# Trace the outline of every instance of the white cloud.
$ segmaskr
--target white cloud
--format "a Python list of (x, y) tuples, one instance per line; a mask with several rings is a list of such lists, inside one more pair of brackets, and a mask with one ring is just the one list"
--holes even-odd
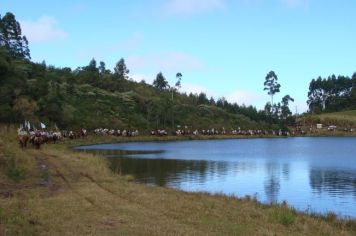
[(68, 33), (63, 30), (58, 28), (57, 26), (57, 22), (54, 17), (47, 16), (43, 16), (41, 17), (35, 21), (20, 21), (23, 33), (26, 36), (30, 43), (39, 43), (51, 41), (56, 40), (64, 39), (68, 37)]
[(172, 15), (177, 15), (182, 14), (191, 15), (191, 14), (207, 12), (215, 10), (223, 9), (225, 6), (225, 0), (169, 0), (164, 6), (163, 8), (164, 12), (165, 12)]
[[(180, 93), (187, 93), (187, 94), (191, 93), (195, 94), (199, 94), (202, 92), (206, 94), (208, 98), (212, 97), (216, 98), (217, 96), (218, 95), (202, 85), (190, 83), (187, 83), (183, 81), (183, 82), (180, 89), (179, 90)], [(148, 84), (152, 84), (156, 76), (157, 75), (155, 75), (133, 74), (129, 76), (131, 77), (130, 78), (137, 82), (141, 82), (143, 80)]]
[(180, 92), (184, 92), (188, 94), (190, 93), (197, 94), (201, 93), (202, 92), (206, 94), (208, 98), (212, 97), (216, 97), (216, 95), (215, 93), (211, 91), (207, 88), (201, 85), (189, 83), (182, 83), (182, 88), (181, 86)]
[[(179, 92), (184, 93), (190, 94), (188, 93), (198, 94), (202, 92), (206, 93), (208, 97), (213, 96), (215, 94), (205, 87), (201, 85), (196, 84), (188, 83), (183, 82), (181, 87), (179, 90)], [(147, 75), (143, 74), (133, 74), (129, 76), (133, 80), (137, 82), (141, 82), (143, 80), (148, 84), (152, 84), (155, 78), (156, 78), (156, 74)]]
[(173, 72), (177, 72), (202, 70), (205, 66), (203, 62), (199, 59), (191, 55), (181, 52), (165, 52), (161, 53), (158, 53), (142, 55), (137, 55), (129, 56), (126, 61), (128, 67), (132, 70), (153, 69), (158, 71)]
[(76, 56), (80, 59), (89, 59), (94, 57), (96, 59), (100, 59), (104, 60), (113, 55), (117, 53), (129, 53), (136, 50), (137, 49), (141, 46), (144, 38), (143, 34), (139, 32), (137, 32), (132, 35), (126, 38), (110, 44), (101, 45), (93, 45), (89, 47), (80, 48), (77, 53)]
[(144, 35), (142, 33), (138, 32), (136, 32), (130, 37), (120, 42), (116, 45), (112, 46), (110, 49), (111, 53), (113, 51), (131, 51), (136, 49), (142, 44), (144, 39)]
[(137, 82), (141, 82), (143, 80), (148, 84), (152, 84), (155, 78), (155, 76), (153, 75), (149, 75), (137, 74), (133, 74), (128, 76), (133, 80)]
[(247, 105), (251, 105), (256, 106), (256, 102), (259, 102), (262, 98), (262, 96), (261, 95), (254, 92), (248, 91), (236, 90), (226, 95), (225, 97), (230, 103), (234, 103), (235, 102), (240, 105), (244, 105), (243, 104)]

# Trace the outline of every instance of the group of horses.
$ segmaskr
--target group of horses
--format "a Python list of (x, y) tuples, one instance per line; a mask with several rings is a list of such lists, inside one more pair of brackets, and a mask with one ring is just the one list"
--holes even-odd
[(137, 136), (139, 135), (139, 131), (137, 129), (135, 130), (130, 130), (122, 129), (124, 130), (117, 129), (99, 128), (98, 128), (94, 130), (94, 133), (97, 135), (104, 135), (102, 136), (110, 135), (117, 136), (132, 137)]
[[(210, 129), (202, 129), (200, 130), (196, 129), (192, 132), (188, 129), (179, 129), (172, 132), (172, 135), (180, 136), (185, 135), (195, 135), (193, 136), (202, 135), (241, 135), (252, 136), (259, 135), (257, 136), (266, 135), (285, 136), (289, 136), (295, 133), (296, 132), (292, 132), (292, 134), (288, 131), (276, 130), (255, 130), (249, 129), (251, 130), (231, 129), (230, 131), (226, 131), (225, 128), (219, 129), (212, 128)], [(168, 135), (167, 131), (163, 129), (162, 130), (158, 129), (159, 130), (153, 130), (149, 133), (152, 135), (163, 136)]]
[[(179, 129), (175, 130), (170, 133), (166, 129), (161, 129), (151, 130), (149, 134), (152, 136), (161, 136), (176, 135), (174, 136), (192, 135), (196, 136), (199, 135), (241, 135), (252, 136), (257, 135), (259, 136), (264, 135), (287, 136), (293, 135), (297, 133), (293, 131), (292, 132), (279, 130), (252, 130), (232, 129), (229, 131), (225, 130), (225, 128), (220, 129), (212, 128), (209, 129), (202, 129), (200, 130), (196, 129), (192, 131), (189, 129)], [(94, 130), (95, 135), (103, 135), (124, 136), (138, 136), (139, 133), (138, 130), (123, 130), (107, 129), (99, 128)]]
[[(86, 129), (82, 129), (75, 131), (69, 131), (65, 130), (61, 131), (48, 131), (40, 130), (30, 131), (20, 128), (18, 132), (18, 137), (19, 143), (21, 148), (26, 148), (28, 143), (31, 143), (34, 148), (39, 149), (43, 143), (55, 143), (60, 140), (68, 138), (69, 139), (75, 139), (85, 137), (88, 133)], [(211, 128), (207, 129), (195, 129), (192, 133), (190, 129), (179, 129), (172, 132), (171, 135), (181, 136), (182, 135), (234, 135), (257, 136), (267, 135), (274, 136), (291, 136), (301, 134), (307, 134), (300, 127), (296, 127), (292, 132), (280, 130), (243, 130), (239, 128), (226, 131), (224, 127), (220, 129)], [(93, 133), (97, 135), (109, 135), (118, 136), (133, 137), (140, 135), (138, 130), (115, 129), (101, 128), (93, 129)], [(158, 129), (156, 130), (151, 130), (149, 135), (162, 136), (167, 136), (169, 133), (164, 129)]]
[(68, 131), (64, 130), (60, 132), (61, 131), (53, 131), (35, 130), (27, 131), (29, 130), (19, 129), (18, 132), (18, 138), (19, 144), (22, 149), (27, 147), (29, 142), (32, 146), (33, 147), (39, 150), (42, 144), (53, 143), (55, 144), (56, 142), (61, 140), (65, 138), (74, 139), (83, 137), (87, 135), (87, 131), (84, 129), (82, 129), (78, 131)]
[(56, 132), (38, 131), (40, 130), (35, 131), (31, 131), (21, 130), (18, 135), (19, 143), (21, 148), (26, 148), (28, 142), (31, 143), (34, 148), (39, 149), (42, 144), (47, 143), (56, 143), (62, 136), (60, 132)]

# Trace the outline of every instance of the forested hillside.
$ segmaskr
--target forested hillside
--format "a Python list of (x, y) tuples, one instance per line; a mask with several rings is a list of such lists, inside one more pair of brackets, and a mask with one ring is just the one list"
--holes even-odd
[(31, 62), (27, 38), (21, 34), (21, 28), (14, 15), (9, 12), (1, 18), (0, 26), (0, 122), (11, 123), (20, 123), (26, 120), (38, 125), (40, 121), (52, 126), (56, 125), (60, 128), (78, 128), (82, 127), (91, 128), (103, 127), (116, 128), (137, 128), (142, 130), (159, 129), (170, 129), (187, 126), (194, 129), (209, 128), (227, 129), (241, 127), (241, 129), (265, 129), (285, 127), (287, 121), (292, 124), (294, 119), (286, 119), (292, 117), (287, 104), (284, 108), (275, 106), (274, 111), (271, 105), (266, 111), (259, 111), (254, 107), (241, 106), (235, 103), (230, 103), (223, 98), (215, 99), (207, 97), (205, 93), (195, 94), (179, 93), (180, 83), (184, 83), (184, 77), (181, 73), (177, 72), (177, 83), (170, 86), (162, 73), (158, 73), (155, 81), (151, 85), (144, 82), (136, 82), (130, 79), (130, 75), (124, 59), (119, 59), (112, 71), (101, 60), (98, 64), (94, 58), (87, 65), (72, 69), (68, 67), (60, 68), (48, 65), (44, 62), (38, 63)]

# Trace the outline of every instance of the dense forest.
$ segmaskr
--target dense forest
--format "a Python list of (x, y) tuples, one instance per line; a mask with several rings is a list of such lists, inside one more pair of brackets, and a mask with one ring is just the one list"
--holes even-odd
[(327, 78), (323, 78), (319, 77), (312, 80), (309, 86), (308, 99), (308, 103), (310, 112), (314, 113), (329, 112), (334, 112), (338, 111), (356, 109), (356, 73), (354, 73), (352, 78), (344, 76), (338, 76), (332, 75)]
[(274, 129), (285, 128), (289, 125), (293, 124), (295, 119), (288, 107), (288, 102), (293, 100), (289, 95), (285, 96), (280, 103), (273, 104), (273, 95), (278, 92), (280, 85), (276, 82), (277, 78), (275, 74), (270, 72), (266, 77), (265, 88), (272, 97), (272, 103), (267, 103), (265, 109), (258, 111), (254, 106), (247, 106), (230, 103), (224, 98), (208, 98), (205, 93), (195, 94), (179, 93), (180, 83), (185, 81), (182, 74), (178, 72), (176, 77), (177, 83), (170, 86), (163, 74), (159, 72), (153, 84), (148, 84), (144, 81), (136, 82), (130, 79), (129, 71), (123, 58), (119, 59), (112, 71), (108, 69), (103, 61), (98, 62), (93, 58), (87, 65), (72, 69), (68, 67), (60, 68), (43, 63), (35, 63), (31, 61), (30, 52), (27, 39), (22, 35), (20, 25), (12, 13), (7, 13), (0, 17), (0, 122), (9, 123), (20, 123), (28, 119), (32, 124), (47, 123), (51, 128), (55, 125), (61, 128), (78, 128), (82, 127), (91, 128), (105, 127), (114, 128), (136, 128), (144, 130), (163, 128), (171, 130), (181, 126), (195, 129), (210, 128), (227, 129), (241, 127), (241, 129)]

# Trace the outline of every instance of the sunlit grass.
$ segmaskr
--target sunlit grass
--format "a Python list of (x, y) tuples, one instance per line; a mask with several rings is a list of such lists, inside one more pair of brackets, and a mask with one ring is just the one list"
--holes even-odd
[(316, 116), (319, 117), (321, 121), (329, 125), (333, 124), (336, 125), (347, 126), (351, 125), (352, 126), (356, 126), (356, 110), (351, 110), (353, 111), (347, 111), (331, 113), (327, 113), (318, 115)]

